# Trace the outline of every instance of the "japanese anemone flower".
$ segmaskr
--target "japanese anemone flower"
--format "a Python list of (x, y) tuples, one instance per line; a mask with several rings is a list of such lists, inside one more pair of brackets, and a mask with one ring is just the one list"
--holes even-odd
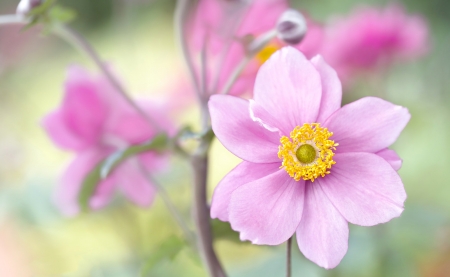
[[(104, 77), (93, 75), (83, 68), (78, 66), (71, 66), (68, 72), (61, 106), (44, 117), (42, 124), (52, 141), (58, 146), (74, 153), (75, 157), (65, 171), (57, 188), (55, 197), (57, 204), (65, 215), (76, 215), (80, 210), (78, 199), (83, 181), (99, 162), (115, 152), (136, 144), (142, 143), (155, 137), (158, 133), (156, 129), (149, 126), (144, 118), (125, 102)], [(100, 182), (89, 202), (90, 209), (99, 209), (105, 207), (113, 198), (115, 191), (120, 191), (132, 202), (143, 207), (151, 206), (157, 190), (143, 172), (147, 170), (151, 172), (160, 171), (166, 167), (168, 157), (151, 151), (129, 159), (123, 163), (107, 177)], [(159, 124), (164, 127), (167, 132), (171, 133), (173, 129), (171, 121), (164, 112), (167, 108), (163, 105), (157, 105), (153, 102), (140, 100), (136, 103), (150, 116), (157, 119)]]
[(348, 249), (348, 222), (366, 227), (386, 222), (402, 213), (406, 194), (401, 180), (396, 171), (401, 167), (401, 160), (394, 151), (388, 148), (397, 138), (410, 119), (407, 109), (375, 97), (367, 97), (341, 107), (341, 84), (335, 72), (319, 55), (308, 61), (302, 53), (291, 47), (286, 47), (275, 53), (260, 69), (255, 82), (254, 99), (247, 100), (227, 95), (213, 95), (209, 103), (213, 130), (222, 144), (243, 161), (222, 179), (215, 190), (212, 201), (211, 217), (230, 222), (233, 229), (239, 232), (241, 240), (249, 240), (254, 244), (277, 245), (283, 243), (296, 234), (299, 248), (306, 257), (322, 267), (329, 269), (338, 265)]
[(347, 81), (358, 72), (374, 70), (381, 67), (382, 68), (396, 61), (405, 61), (414, 59), (424, 55), (427, 51), (429, 46), (428, 29), (426, 21), (420, 15), (411, 15), (406, 13), (403, 7), (398, 4), (392, 4), (383, 9), (369, 7), (361, 7), (355, 10), (352, 14), (345, 18), (338, 18), (324, 30), (324, 39), (329, 43), (323, 43), (323, 49), (321, 49), (321, 53), (326, 59), (337, 71), (341, 80)]

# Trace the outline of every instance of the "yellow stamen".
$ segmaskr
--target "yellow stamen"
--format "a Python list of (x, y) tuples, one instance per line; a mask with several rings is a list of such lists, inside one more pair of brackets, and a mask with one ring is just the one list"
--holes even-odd
[(284, 168), (289, 175), (297, 181), (301, 179), (314, 181), (316, 179), (330, 173), (329, 169), (336, 163), (333, 159), (335, 148), (339, 145), (329, 138), (334, 134), (326, 128), (322, 128), (319, 123), (305, 123), (302, 127), (298, 126), (290, 133), (290, 138), (283, 136), (280, 140), (281, 144), (279, 147), (278, 157), (283, 160), (280, 168)]
[(256, 55), (256, 59), (260, 62), (258, 63), (262, 64), (268, 60), (273, 53), (274, 53), (281, 48), (280, 47), (277, 43), (274, 42), (270, 43), (259, 52)]

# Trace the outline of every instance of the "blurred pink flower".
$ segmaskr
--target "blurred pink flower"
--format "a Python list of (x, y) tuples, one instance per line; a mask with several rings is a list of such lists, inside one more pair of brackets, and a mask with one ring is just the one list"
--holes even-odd
[(368, 7), (358, 9), (351, 15), (347, 18), (340, 18), (328, 25), (326, 29), (325, 41), (321, 53), (324, 57), (337, 71), (339, 75), (345, 81), (354, 74), (361, 70), (370, 70), (390, 63), (397, 59), (412, 59), (424, 54), (427, 50), (428, 42), (428, 29), (426, 23), (423, 18), (417, 15), (407, 15), (402, 7), (398, 5), (391, 5), (383, 10)]
[(248, 101), (234, 96), (213, 95), (209, 103), (213, 130), (220, 141), (229, 151), (244, 160), (217, 185), (212, 200), (211, 217), (230, 222), (233, 229), (240, 232), (240, 238), (257, 244), (276, 245), (283, 243), (296, 233), (299, 248), (307, 258), (327, 269), (337, 266), (347, 251), (348, 245), (348, 222), (364, 226), (369, 226), (386, 222), (402, 213), (406, 194), (401, 180), (396, 171), (401, 166), (401, 160), (394, 151), (387, 148), (395, 141), (409, 120), (410, 116), (407, 109), (373, 97), (365, 97), (341, 108), (342, 88), (336, 73), (319, 55), (308, 61), (303, 54), (291, 47), (286, 47), (277, 52), (261, 67), (256, 78), (254, 99)]
[[(200, 52), (202, 48), (206, 48), (208, 65), (207, 74), (207, 82), (209, 93), (213, 94), (221, 91), (234, 70), (245, 57), (246, 53), (245, 44), (248, 43), (249, 38), (253, 38), (275, 29), (278, 19), (289, 7), (287, 0), (234, 1), (214, 0), (200, 1), (197, 11), (194, 15), (192, 33), (192, 43), (196, 53)], [(252, 91), (257, 70), (275, 51), (286, 45), (286, 44), (275, 37), (265, 48), (261, 50), (251, 62), (246, 67), (237, 81), (230, 90), (230, 94), (237, 95)], [(296, 47), (309, 57), (318, 53), (322, 40), (322, 29), (319, 25), (308, 19), (308, 31), (304, 39)]]
[[(65, 94), (60, 108), (47, 115), (43, 121), (43, 126), (54, 143), (60, 147), (75, 152), (76, 156), (63, 175), (56, 193), (56, 200), (65, 214), (75, 214), (79, 211), (78, 202), (78, 195), (84, 178), (95, 166), (99, 162), (115, 151), (122, 149), (134, 144), (141, 143), (152, 138), (156, 134), (156, 130), (149, 127), (145, 119), (129, 106), (104, 78), (92, 76), (81, 67), (75, 66), (69, 68), (65, 88)], [(155, 188), (143, 174), (141, 170), (153, 171), (162, 169), (165, 163), (165, 157), (152, 153), (146, 153), (127, 160), (98, 185), (95, 193), (90, 201), (91, 208), (96, 209), (104, 207), (110, 200), (115, 190), (119, 190), (131, 201), (142, 206), (148, 206), (152, 203), (155, 193)], [(142, 100), (139, 105), (171, 133), (172, 129), (171, 124), (164, 114), (163, 107)]]

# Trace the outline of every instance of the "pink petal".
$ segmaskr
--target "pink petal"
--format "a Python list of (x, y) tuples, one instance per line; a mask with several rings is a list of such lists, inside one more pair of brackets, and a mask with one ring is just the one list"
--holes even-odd
[(367, 153), (341, 153), (334, 156), (336, 163), (331, 169), (331, 174), (325, 176), (316, 180), (334, 205), (348, 222), (364, 226), (370, 226), (386, 222), (398, 216), (402, 213), (406, 195), (402, 181), (394, 169), (382, 158), (375, 154)]
[(401, 168), (402, 164), (402, 160), (397, 154), (395, 151), (387, 148), (385, 149), (384, 149), (375, 153), (376, 154), (384, 159), (391, 165), (393, 169), (397, 171)]
[(229, 209), (228, 209), (232, 193), (238, 188), (248, 183), (262, 178), (275, 172), (279, 171), (280, 163), (259, 164), (243, 161), (225, 176), (215, 188), (211, 204), (211, 218), (217, 218), (223, 221), (229, 221), (228, 214), (229, 216)]
[(60, 110), (55, 110), (44, 117), (42, 121), (42, 126), (46, 131), (54, 143), (59, 147), (66, 149), (74, 150), (79, 151), (84, 149), (89, 146), (90, 146), (90, 142), (85, 140), (81, 137), (73, 133), (71, 129), (70, 130), (64, 120)]
[(303, 216), (296, 232), (298, 245), (301, 251), (306, 257), (320, 266), (329, 269), (336, 267), (340, 262), (346, 253), (348, 248), (348, 242), (349, 230), (347, 222), (326, 196), (320, 186), (316, 183), (307, 182), (305, 190), (305, 202)]
[(249, 104), (247, 100), (231, 96), (221, 95), (213, 95), (209, 102), (209, 108), (211, 115), (212, 127), (216, 136), (223, 145), (232, 153), (244, 160), (257, 163), (270, 163), (279, 161), (278, 155), (279, 135), (269, 131), (262, 127), (257, 123), (252, 121), (249, 114)]
[(294, 233), (300, 221), (302, 216), (304, 196), (304, 181), (295, 181), (286, 173), (283, 168), (278, 171), (265, 177), (246, 184), (238, 188), (232, 193), (229, 208), (229, 220), (233, 229), (240, 232), (240, 236), (241, 240), (249, 240), (255, 244), (277, 245), (282, 243), (291, 237)]
[(250, 99), (249, 102), (250, 116), (253, 121), (256, 122), (262, 126), (267, 130), (271, 132), (277, 132), (281, 136), (288, 136), (292, 130), (285, 124), (280, 126), (279, 119), (275, 118), (271, 113), (267, 111), (260, 105), (252, 99)]
[[(141, 114), (137, 113), (135, 109), (128, 105), (115, 105), (105, 125), (106, 132), (130, 144), (136, 144), (144, 142), (154, 136), (157, 132), (156, 128), (150, 124)], [(164, 103), (157, 99), (152, 99), (150, 102), (149, 99), (138, 99), (136, 102), (141, 109), (160, 127), (170, 134), (174, 134), (173, 124), (168, 117), (167, 109), (170, 103)]]
[(410, 115), (407, 109), (378, 98), (372, 97), (366, 97), (344, 106), (328, 118), (323, 125), (335, 134), (330, 138), (339, 144), (336, 151), (340, 153), (349, 152), (377, 152), (391, 145), (397, 138), (410, 119)]
[(74, 134), (89, 143), (95, 144), (100, 137), (101, 136), (102, 126), (107, 116), (107, 108), (99, 95), (99, 90), (102, 90), (97, 85), (94, 79), (87, 74), (82, 68), (77, 67), (73, 67), (69, 69), (67, 80), (65, 84), (65, 94), (62, 105), (61, 111), (62, 119), (68, 129)]
[(141, 169), (139, 164), (137, 164), (137, 158), (132, 158), (125, 162), (116, 169), (114, 173), (119, 183), (119, 185), (122, 191), (127, 198), (134, 203), (140, 206), (146, 207), (150, 206), (153, 202), (156, 193), (156, 189), (149, 179), (144, 173), (144, 168)]
[[(287, 0), (265, 0), (261, 1), (248, 1), (251, 3), (248, 10), (243, 19), (243, 21), (238, 31), (238, 36), (244, 36), (249, 34), (258, 35), (268, 31), (276, 27), (276, 23), (283, 12), (289, 8), (289, 4)], [(262, 17), (265, 20), (261, 20)]]
[[(256, 78), (254, 92), (254, 100), (264, 110), (271, 114), (278, 122), (276, 126), (271, 126), (281, 130), (286, 134), (287, 130), (292, 131), (295, 127), (304, 123), (311, 123), (316, 121), (320, 106), (322, 92), (320, 76), (310, 61), (305, 58), (303, 54), (294, 48), (290, 47), (286, 47), (274, 53), (268, 61), (261, 66)], [(259, 117), (263, 122), (265, 121), (264, 114), (259, 114), (253, 109), (255, 117)]]
[(326, 120), (329, 116), (341, 107), (342, 95), (342, 86), (340, 81), (335, 70), (328, 65), (323, 58), (319, 55), (314, 57), (311, 62), (319, 73), (321, 78), (322, 90), (322, 95), (319, 113), (318, 117), (317, 122), (322, 122)]
[[(66, 170), (63, 175), (56, 191), (55, 199), (57, 204), (65, 215), (74, 215), (79, 212), (78, 197), (84, 179), (91, 170), (93, 170), (96, 165), (109, 154), (112, 152), (107, 149), (92, 149), (79, 153)], [(111, 176), (100, 182), (95, 193), (90, 200), (90, 204), (91, 208), (96, 209), (102, 208), (110, 201), (113, 191), (115, 180), (113, 176)]]
[(143, 142), (149, 139), (155, 135), (155, 130), (149, 127), (149, 123), (140, 115), (135, 112), (126, 112), (117, 116), (116, 120), (109, 120), (108, 126), (110, 125), (108, 132), (130, 144), (138, 144)]

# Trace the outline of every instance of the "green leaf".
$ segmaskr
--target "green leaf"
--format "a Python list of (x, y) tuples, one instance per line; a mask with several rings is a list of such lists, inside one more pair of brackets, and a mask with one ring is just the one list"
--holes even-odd
[(35, 18), (31, 18), (33, 19), (21, 29), (21, 31), (25, 31), (30, 29), (32, 27), (38, 23), (39, 23), (39, 18), (37, 17), (33, 17)]
[(63, 23), (67, 23), (75, 19), (77, 15), (76, 11), (72, 9), (63, 7), (61, 6), (55, 6), (49, 11), (49, 15), (52, 21), (55, 22)]
[(100, 173), (102, 178), (106, 178), (118, 165), (128, 158), (136, 155), (141, 153), (153, 150), (154, 151), (163, 150), (167, 145), (168, 141), (168, 137), (164, 134), (158, 135), (150, 141), (146, 143), (139, 145), (135, 145), (122, 150), (117, 151), (104, 160), (101, 169)]
[(157, 264), (168, 259), (168, 260), (173, 261), (181, 250), (187, 246), (186, 241), (174, 236), (167, 239), (153, 251), (153, 253), (148, 256), (147, 260), (141, 268), (140, 276), (143, 277), (149, 276), (151, 269)]
[(140, 145), (135, 145), (123, 150), (118, 151), (98, 163), (90, 173), (84, 178), (78, 198), (80, 209), (85, 212), (89, 210), (89, 201), (100, 181), (108, 176), (117, 166), (128, 158), (144, 152), (161, 150), (167, 147), (169, 141), (166, 134), (159, 134), (148, 142)]

